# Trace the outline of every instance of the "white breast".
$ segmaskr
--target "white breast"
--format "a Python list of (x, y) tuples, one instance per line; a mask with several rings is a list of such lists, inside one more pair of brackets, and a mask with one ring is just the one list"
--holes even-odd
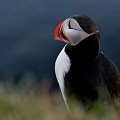
[(63, 96), (63, 98), (65, 102), (67, 108), (69, 109), (67, 104), (66, 99), (64, 88), (64, 78), (65, 74), (69, 71), (71, 63), (70, 64), (70, 59), (69, 58), (65, 52), (65, 47), (64, 47), (58, 56), (56, 61), (55, 64), (55, 71), (58, 82), (61, 90), (61, 92)]

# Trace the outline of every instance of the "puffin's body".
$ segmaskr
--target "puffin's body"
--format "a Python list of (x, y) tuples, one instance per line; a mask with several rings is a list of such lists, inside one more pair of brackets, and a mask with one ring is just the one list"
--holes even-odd
[(70, 17), (63, 22), (60, 23), (56, 29), (54, 35), (55, 39), (62, 41), (67, 43), (63, 49), (58, 56), (58, 57), (55, 64), (55, 71), (58, 82), (64, 99), (65, 103), (69, 110), (69, 103), (70, 99), (74, 97), (77, 101), (82, 103), (84, 105), (88, 105), (88, 103), (92, 103), (100, 98), (106, 103), (110, 103), (114, 101), (114, 99), (119, 98), (120, 96), (120, 77), (119, 72), (117, 68), (113, 62), (105, 55), (100, 51), (99, 42), (100, 38), (99, 36), (99, 32), (96, 25), (89, 17), (77, 15), (75, 16)]

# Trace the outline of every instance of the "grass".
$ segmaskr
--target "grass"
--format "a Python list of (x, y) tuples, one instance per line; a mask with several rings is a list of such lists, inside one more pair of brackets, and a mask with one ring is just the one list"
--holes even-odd
[(117, 111), (114, 107), (110, 106), (105, 107), (99, 102), (98, 102), (92, 106), (94, 106), (93, 109), (86, 111), (81, 107), (82, 108), (78, 108), (78, 106), (74, 106), (73, 109), (73, 110), (70, 114), (67, 110), (63, 101), (60, 91), (55, 91), (51, 93), (49, 90), (49, 82), (46, 82), (44, 83), (40, 86), (35, 83), (31, 80), (28, 81), (30, 82), (26, 82), (24, 79), (19, 85), (15, 86), (10, 83), (13, 83), (9, 81), (9, 82), (2, 83), (0, 87), (0, 120), (120, 120), (120, 113), (118, 109)]

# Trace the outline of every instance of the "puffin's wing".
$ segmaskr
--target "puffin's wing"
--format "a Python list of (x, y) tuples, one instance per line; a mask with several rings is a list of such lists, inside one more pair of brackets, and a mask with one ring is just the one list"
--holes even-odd
[(105, 79), (104, 80), (104, 81), (106, 84), (111, 97), (118, 97), (116, 98), (120, 97), (120, 75), (119, 71), (116, 66), (109, 57), (108, 57), (102, 53), (100, 53), (100, 57), (101, 61), (100, 64), (101, 68), (100, 68), (103, 75)]

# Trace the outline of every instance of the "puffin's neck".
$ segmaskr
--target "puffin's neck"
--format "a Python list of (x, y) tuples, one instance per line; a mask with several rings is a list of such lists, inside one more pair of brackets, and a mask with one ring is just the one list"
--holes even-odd
[(82, 41), (76, 45), (67, 44), (65, 48), (65, 51), (66, 53), (69, 57), (71, 61), (72, 64), (72, 62), (77, 64), (81, 62), (82, 64), (82, 62), (86, 62), (86, 63), (91, 61), (92, 60), (96, 58), (97, 55), (98, 57), (99, 51), (99, 39), (100, 38), (96, 37), (96, 35), (91, 35), (93, 36), (90, 36)]

